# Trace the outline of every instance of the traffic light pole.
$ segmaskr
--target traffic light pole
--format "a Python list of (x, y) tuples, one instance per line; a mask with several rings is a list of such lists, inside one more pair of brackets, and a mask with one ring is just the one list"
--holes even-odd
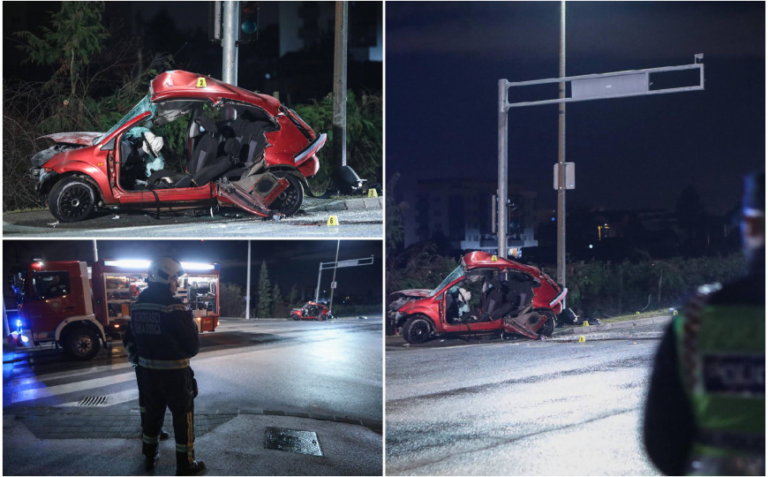
[(237, 43), (238, 37), (238, 32), (239, 2), (235, 1), (222, 1), (222, 37), (221, 42), (223, 51), (222, 74), (222, 80), (237, 87), (238, 55)]
[(333, 84), (333, 158), (334, 164), (339, 164), (346, 167), (346, 112), (347, 90), (347, 55), (348, 21), (348, 1), (337, 1), (335, 13), (334, 71)]
[[(565, 152), (565, 107), (565, 103), (560, 103), (558, 113), (558, 158), (559, 178), (557, 194), (558, 201), (557, 206), (557, 256), (556, 279), (558, 283), (564, 289), (566, 285), (566, 211)], [(565, 78), (565, 0), (561, 0), (560, 33), (559, 78)], [(563, 100), (565, 96), (565, 83), (560, 82), (559, 87), (559, 99)], [(562, 304), (565, 306), (565, 297)]]

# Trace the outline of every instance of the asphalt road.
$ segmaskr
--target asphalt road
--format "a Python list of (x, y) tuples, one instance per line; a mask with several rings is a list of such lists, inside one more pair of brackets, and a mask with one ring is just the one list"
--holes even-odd
[[(306, 198), (301, 210), (294, 216), (277, 221), (254, 216), (236, 208), (217, 209), (212, 216), (210, 210), (201, 210), (177, 212), (161, 212), (159, 220), (154, 213), (136, 211), (114, 212), (105, 211), (86, 221), (71, 223), (59, 223), (47, 210), (30, 212), (3, 214), (3, 233), (7, 236), (86, 237), (182, 237), (186, 236), (203, 237), (228, 237), (237, 236), (258, 237), (381, 237), (383, 233), (383, 209), (363, 209), (326, 211), (317, 209), (325, 203), (339, 203), (330, 200)], [(337, 216), (339, 226), (327, 226), (328, 218), (332, 215)], [(364, 199), (349, 199), (357, 205)]]
[(643, 403), (653, 357), (664, 325), (651, 325), (632, 330), (590, 334), (584, 343), (578, 343), (579, 335), (557, 337), (560, 341), (485, 341), (437, 340), (421, 346), (407, 346), (398, 336), (386, 339), (386, 475), (660, 475), (644, 455), (640, 434)]
[[(198, 456), (209, 462), (209, 475), (382, 475), (382, 317), (369, 316), (367, 320), (353, 318), (321, 322), (303, 322), (268, 320), (223, 320), (216, 332), (201, 335), (201, 352), (191, 360), (200, 393), (195, 402), (195, 416), (213, 423), (222, 415), (225, 422), (197, 440)], [(125, 475), (144, 474), (139, 453), (140, 440), (101, 438), (99, 430), (113, 431), (127, 420), (138, 436), (138, 399), (134, 371), (121, 344), (103, 350), (89, 362), (72, 362), (56, 350), (4, 351), (3, 375), (4, 451), (4, 475)], [(325, 455), (316, 457), (267, 449), (261, 442), (268, 426), (316, 432)], [(162, 443), (166, 457), (156, 475), (173, 472), (173, 439)], [(84, 408), (78, 404), (86, 396), (106, 397), (106, 405)], [(59, 426), (66, 437), (40, 437), (40, 433)], [(169, 428), (170, 416), (168, 412), (165, 428)], [(131, 449), (119, 452), (115, 459), (115, 449)]]

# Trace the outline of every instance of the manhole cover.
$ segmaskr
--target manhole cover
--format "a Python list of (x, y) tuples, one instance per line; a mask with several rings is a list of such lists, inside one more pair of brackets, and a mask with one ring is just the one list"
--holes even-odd
[(316, 433), (311, 431), (305, 431), (271, 427), (267, 427), (265, 433), (264, 448), (318, 456), (323, 455)]
[(78, 406), (101, 406), (106, 405), (107, 401), (107, 396), (85, 396), (78, 404)]

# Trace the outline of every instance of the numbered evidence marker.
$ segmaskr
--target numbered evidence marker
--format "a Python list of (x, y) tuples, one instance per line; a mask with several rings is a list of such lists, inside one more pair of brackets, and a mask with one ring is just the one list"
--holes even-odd
[(492, 262), (494, 262), (498, 261), (498, 257), (495, 255), (493, 255), (491, 259)]
[(327, 226), (338, 226), (339, 224), (337, 217), (338, 216), (329, 216), (327, 223)]
[(375, 188), (370, 188), (372, 189), (368, 189), (368, 196), (369, 198), (373, 198), (378, 197), (378, 194)]
[(205, 78), (201, 77), (200, 76), (197, 80), (196, 87), (199, 88), (203, 88), (207, 87), (207, 83)]
[(586, 341), (585, 336), (581, 335), (579, 339), (579, 343), (585, 343)]

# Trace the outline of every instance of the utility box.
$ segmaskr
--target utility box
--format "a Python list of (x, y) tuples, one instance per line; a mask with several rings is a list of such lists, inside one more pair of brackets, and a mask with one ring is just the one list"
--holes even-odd
[[(575, 189), (575, 163), (571, 162), (565, 162), (565, 189)], [(554, 183), (553, 185), (555, 190), (559, 190), (559, 164), (556, 163), (554, 166)]]

